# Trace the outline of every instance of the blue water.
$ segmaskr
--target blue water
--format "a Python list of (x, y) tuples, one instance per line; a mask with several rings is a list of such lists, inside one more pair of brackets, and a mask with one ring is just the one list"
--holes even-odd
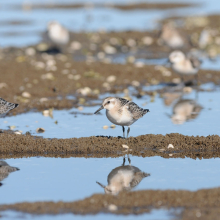
[[(156, 95), (156, 96), (152, 103), (151, 96), (143, 96), (140, 100), (133, 96), (132, 97), (134, 102), (144, 108), (150, 109), (150, 112), (146, 114), (143, 118), (141, 118), (131, 126), (130, 136), (137, 136), (147, 134), (157, 134), (180, 133), (184, 135), (202, 136), (206, 136), (215, 134), (220, 135), (220, 131), (219, 127), (220, 121), (220, 101), (219, 103), (220, 88), (211, 84), (207, 84), (200, 87), (210, 91), (205, 91), (197, 92), (194, 90), (189, 94), (184, 94), (181, 98), (175, 99), (169, 107), (164, 104), (164, 99)], [(81, 111), (74, 108), (70, 110), (53, 110), (53, 118), (43, 116), (43, 114), (38, 112), (36, 113), (30, 113), (4, 118), (0, 118), (0, 124), (2, 129), (7, 129), (11, 126), (16, 126), (15, 130), (20, 130), (24, 133), (28, 131), (34, 135), (41, 136), (48, 138), (61, 138), (84, 137), (101, 135), (108, 136), (122, 136), (122, 127), (117, 125), (115, 129), (110, 128), (112, 124), (107, 118), (105, 114), (105, 110), (101, 110), (102, 115), (76, 115), (70, 114), (71, 112), (88, 113), (94, 113), (100, 106), (94, 106), (92, 107), (86, 107)], [(201, 111), (198, 113), (196, 118), (185, 121), (181, 124), (174, 124), (172, 120), (174, 105), (181, 100), (190, 100), (195, 102), (202, 107)], [(46, 132), (38, 134), (35, 130), (40, 127), (44, 128)], [(145, 87), (146, 90), (150, 90), (162, 87), (163, 86), (155, 86), (151, 87)], [(109, 97), (109, 94), (105, 94), (100, 97), (100, 104), (104, 97)], [(105, 125), (109, 126), (108, 130), (103, 128)], [(123, 94), (119, 94), (118, 97), (123, 97)], [(57, 120), (58, 124), (54, 124)], [(147, 104), (144, 107), (143, 104)]]
[[(17, 202), (52, 201), (74, 201), (88, 197), (95, 193), (104, 193), (104, 189), (99, 186), (96, 182), (97, 181), (107, 186), (107, 177), (111, 170), (122, 165), (123, 157), (117, 158), (47, 158), (39, 157), (41, 158), (31, 157), (33, 158), (11, 159), (4, 160), (11, 166), (17, 167), (21, 170), (10, 173), (8, 177), (3, 180), (0, 189), (0, 204), (8, 204)], [(169, 159), (165, 159), (159, 156), (142, 158), (143, 157), (131, 157), (131, 165), (138, 167), (142, 171), (150, 174), (150, 176), (143, 179), (140, 183), (134, 190), (158, 189), (163, 190), (169, 189), (174, 190), (190, 190), (194, 191), (200, 189), (218, 187), (220, 186), (220, 158), (196, 160), (188, 158), (172, 158), (171, 154)]]

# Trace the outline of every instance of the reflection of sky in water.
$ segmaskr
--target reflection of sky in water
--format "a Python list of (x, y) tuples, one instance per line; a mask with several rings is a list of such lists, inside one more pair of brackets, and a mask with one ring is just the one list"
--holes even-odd
[[(220, 12), (220, 7), (217, 0), (203, 1), (196, 0), (192, 1), (186, 1), (191, 3), (194, 2), (199, 3), (203, 2), (202, 6), (187, 8), (163, 10), (139, 10), (123, 11), (115, 9), (105, 8), (83, 9), (64, 9), (42, 10), (44, 9), (25, 11), (12, 9), (10, 6), (17, 5), (22, 5), (22, 3), (39, 3), (41, 2), (50, 4), (51, 3), (62, 3), (64, 2), (59, 0), (53, 1), (22, 1), (24, 0), (16, 1), (9, 0), (2, 3), (0, 10), (0, 15), (1, 21), (22, 20), (33, 21), (33, 24), (14, 26), (0, 26), (0, 38), (1, 46), (7, 46), (11, 45), (22, 46), (39, 42), (41, 38), (36, 32), (40, 32), (45, 30), (47, 22), (51, 20), (57, 20), (71, 30), (76, 31), (96, 31), (100, 29), (119, 31), (126, 30), (142, 30), (151, 29), (156, 27), (156, 20), (175, 15), (186, 15), (207, 14)], [(9, 36), (5, 37), (2, 33), (13, 32), (25, 33), (23, 36)], [(109, 1), (107, 2), (124, 3), (129, 3), (130, 1), (121, 0), (119, 1)], [(82, 1), (70, 1), (66, 1), (66, 3), (70, 2), (73, 3), (82, 2)], [(98, 0), (97, 0), (91, 2), (101, 2), (103, 1)], [(91, 21), (88, 21), (88, 17), (90, 17)], [(171, 2), (169, 1), (161, 1), (164, 2)], [(83, 1), (84, 3), (89, 1)], [(145, 0), (140, 2), (146, 2)]]
[[(59, 158), (44, 158), (39, 158), (7, 159), (6, 161), (9, 165), (18, 167), (21, 170), (11, 173), (8, 178), (2, 181), (3, 184), (0, 188), (0, 204), (7, 204), (16, 202), (33, 201), (73, 201), (90, 196), (95, 193), (104, 193), (104, 190), (95, 182), (98, 181), (106, 186), (107, 182), (107, 177), (111, 170), (122, 165), (122, 157), (118, 158), (67, 158), (63, 159)], [(151, 176), (144, 178), (134, 190), (141, 190), (150, 189), (154, 190), (161, 189), (159, 190), (171, 189), (176, 190), (180, 189), (187, 190), (196, 190), (206, 188), (220, 187), (220, 169), (219, 171), (220, 162), (220, 158), (196, 160), (188, 158), (165, 159), (158, 156), (153, 157), (131, 157), (131, 165), (138, 167), (141, 171), (146, 172), (151, 174)]]
[(51, 215), (37, 215), (25, 214), (12, 211), (7, 211), (1, 212), (2, 215), (1, 220), (4, 220), (18, 218), (30, 219), (34, 218), (36, 220), (38, 219), (43, 220), (55, 220), (59, 219), (66, 220), (73, 220), (71, 219), (78, 220), (82, 220), (80, 219), (87, 220), (93, 219), (97, 220), (101, 220), (105, 219), (107, 220), (111, 219), (122, 220), (126, 219), (127, 220), (141, 219), (142, 220), (150, 220), (154, 219), (159, 220), (168, 220), (173, 219), (171, 215), (169, 215), (170, 212), (166, 210), (160, 209), (162, 210), (153, 210), (149, 213), (136, 215), (113, 215), (107, 214), (87, 215), (75, 215), (71, 214)]
[[(219, 90), (209, 92), (199, 92), (197, 96), (195, 91), (189, 94), (185, 94), (182, 99), (188, 99), (195, 100), (198, 95), (196, 102), (203, 107), (203, 108), (197, 117), (180, 125), (174, 125), (168, 115), (172, 115), (173, 107), (178, 100), (174, 101), (171, 106), (165, 106), (163, 99), (156, 96), (154, 102), (151, 102), (149, 96), (145, 96), (141, 99), (133, 98), (133, 101), (142, 107), (150, 109), (150, 112), (145, 115), (145, 116), (134, 123), (131, 127), (130, 135), (135, 136), (147, 134), (155, 134), (180, 133), (186, 135), (201, 135), (205, 136), (215, 134), (220, 135), (219, 125), (220, 121), (219, 115), (220, 111)], [(45, 117), (40, 113), (29, 113), (0, 119), (1, 128), (6, 129), (10, 126), (15, 125), (17, 130), (22, 130), (23, 132), (30, 131), (32, 134), (49, 138), (66, 138), (103, 135), (108, 136), (122, 136), (122, 130), (121, 126), (118, 126), (114, 129), (109, 128), (105, 130), (102, 126), (106, 125), (110, 126), (112, 124), (105, 115), (105, 110), (101, 111), (102, 115), (77, 115), (77, 117), (69, 112), (94, 113), (100, 106), (95, 106), (93, 107), (85, 107), (82, 112), (76, 109), (55, 111), (53, 113), (53, 119), (49, 117)], [(39, 127), (46, 129), (45, 133), (37, 134), (35, 130)], [(213, 88), (212, 84), (207, 84), (202, 86), (204, 89)], [(108, 94), (101, 96), (103, 98), (110, 95)], [(58, 120), (58, 124), (53, 123)], [(145, 103), (147, 103), (145, 106), (141, 106)]]

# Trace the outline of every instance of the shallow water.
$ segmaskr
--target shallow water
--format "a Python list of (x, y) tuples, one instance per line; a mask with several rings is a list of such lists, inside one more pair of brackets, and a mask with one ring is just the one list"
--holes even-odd
[(11, 211), (6, 211), (1, 213), (2, 215), (1, 219), (3, 220), (21, 218), (29, 219), (33, 219), (48, 220), (53, 219), (58, 220), (56, 219), (68, 220), (72, 219), (77, 220), (83, 219), (87, 220), (94, 219), (98, 220), (109, 219), (123, 220), (124, 219), (129, 220), (138, 219), (153, 220), (151, 219), (160, 220), (164, 220), (173, 219), (172, 216), (172, 212), (170, 215), (170, 211), (165, 210), (161, 209), (162, 210), (152, 210), (150, 213), (138, 215), (125, 215), (127, 216), (121, 215), (106, 214), (88, 215), (84, 216), (78, 215), (69, 214), (57, 215), (37, 215), (25, 214), (17, 212)]
[[(204, 89), (208, 91), (198, 91), (194, 90), (190, 93), (176, 99), (169, 105), (165, 105), (166, 101), (158, 95), (153, 98), (146, 95), (139, 99), (134, 96), (132, 96), (134, 102), (144, 108), (150, 109), (150, 112), (133, 124), (131, 127), (130, 135), (135, 136), (147, 134), (155, 134), (180, 133), (184, 135), (202, 136), (206, 136), (214, 134), (220, 135), (220, 131), (219, 127), (220, 121), (219, 115), (220, 111), (220, 101), (219, 103), (220, 88), (210, 83), (200, 86), (201, 89)], [(24, 133), (28, 131), (34, 135), (41, 136), (48, 138), (61, 138), (84, 137), (101, 135), (108, 136), (122, 136), (122, 127), (117, 125), (115, 129), (110, 128), (112, 123), (105, 117), (105, 110), (101, 110), (101, 114), (95, 115), (93, 114), (100, 106), (94, 106), (92, 107), (84, 107), (82, 111), (74, 108), (70, 110), (53, 110), (53, 118), (43, 116), (43, 114), (38, 112), (34, 113), (34, 112), (0, 119), (1, 128), (6, 130), (10, 126), (16, 126), (15, 130), (20, 130)], [(191, 117), (182, 117), (180, 121), (176, 120), (182, 116), (181, 110), (184, 112), (190, 110), (189, 103), (198, 106), (198, 111), (192, 113)], [(164, 85), (160, 85), (145, 87), (147, 91), (159, 89), (164, 87)], [(45, 129), (45, 133), (37, 133), (36, 129), (40, 127)], [(110, 96), (109, 94), (100, 96), (100, 104), (103, 98)], [(110, 127), (107, 129), (103, 129), (104, 124)], [(82, 115), (81, 113), (90, 113), (93, 115)], [(123, 97), (123, 94), (113, 95), (114, 96)], [(79, 113), (75, 115), (70, 113), (72, 112)], [(57, 120), (58, 124), (54, 124)], [(173, 93), (168, 93), (172, 96)]]
[[(21, 170), (10, 173), (11, 174), (0, 183), (4, 184), (0, 187), (0, 204), (8, 204), (17, 202), (52, 201), (74, 201), (88, 197), (95, 193), (104, 193), (104, 189), (99, 186), (96, 182), (97, 181), (107, 186), (107, 177), (111, 170), (122, 165), (123, 157), (117, 158), (56, 158), (42, 158), (31, 157), (33, 158), (11, 159), (4, 160), (11, 166), (19, 168)], [(130, 157), (132, 166), (139, 168), (143, 172), (151, 174), (144, 178), (133, 190), (159, 189), (163, 190), (170, 189), (177, 190), (181, 189), (194, 191), (200, 189), (218, 187), (220, 186), (220, 158), (196, 160), (188, 158), (183, 159), (179, 158), (175, 158), (165, 159), (158, 156), (145, 158), (139, 157)], [(126, 159), (126, 166), (128, 164)]]

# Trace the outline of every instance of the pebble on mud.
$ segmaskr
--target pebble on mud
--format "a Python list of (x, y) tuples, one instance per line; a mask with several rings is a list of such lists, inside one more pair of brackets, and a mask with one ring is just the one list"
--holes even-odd
[(108, 127), (109, 126), (105, 125), (104, 124), (103, 129), (108, 129)]
[(122, 147), (126, 149), (130, 148), (128, 146), (123, 144)]
[(108, 207), (108, 210), (111, 211), (117, 211), (118, 209), (118, 207), (116, 205), (112, 204), (111, 203)]
[(30, 98), (31, 96), (31, 94), (27, 92), (23, 92), (22, 95), (22, 97), (26, 98)]
[(41, 133), (45, 132), (45, 129), (43, 128), (37, 128), (36, 131), (37, 133)]
[(106, 81), (110, 83), (114, 82), (116, 80), (116, 76), (112, 75), (111, 75), (107, 77)]
[(167, 148), (173, 148), (175, 147), (171, 144), (169, 144)]

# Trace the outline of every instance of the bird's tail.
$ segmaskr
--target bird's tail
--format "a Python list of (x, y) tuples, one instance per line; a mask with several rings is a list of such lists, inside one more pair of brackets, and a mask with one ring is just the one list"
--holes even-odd
[(144, 113), (147, 114), (145, 113), (150, 112), (149, 109), (144, 109)]

